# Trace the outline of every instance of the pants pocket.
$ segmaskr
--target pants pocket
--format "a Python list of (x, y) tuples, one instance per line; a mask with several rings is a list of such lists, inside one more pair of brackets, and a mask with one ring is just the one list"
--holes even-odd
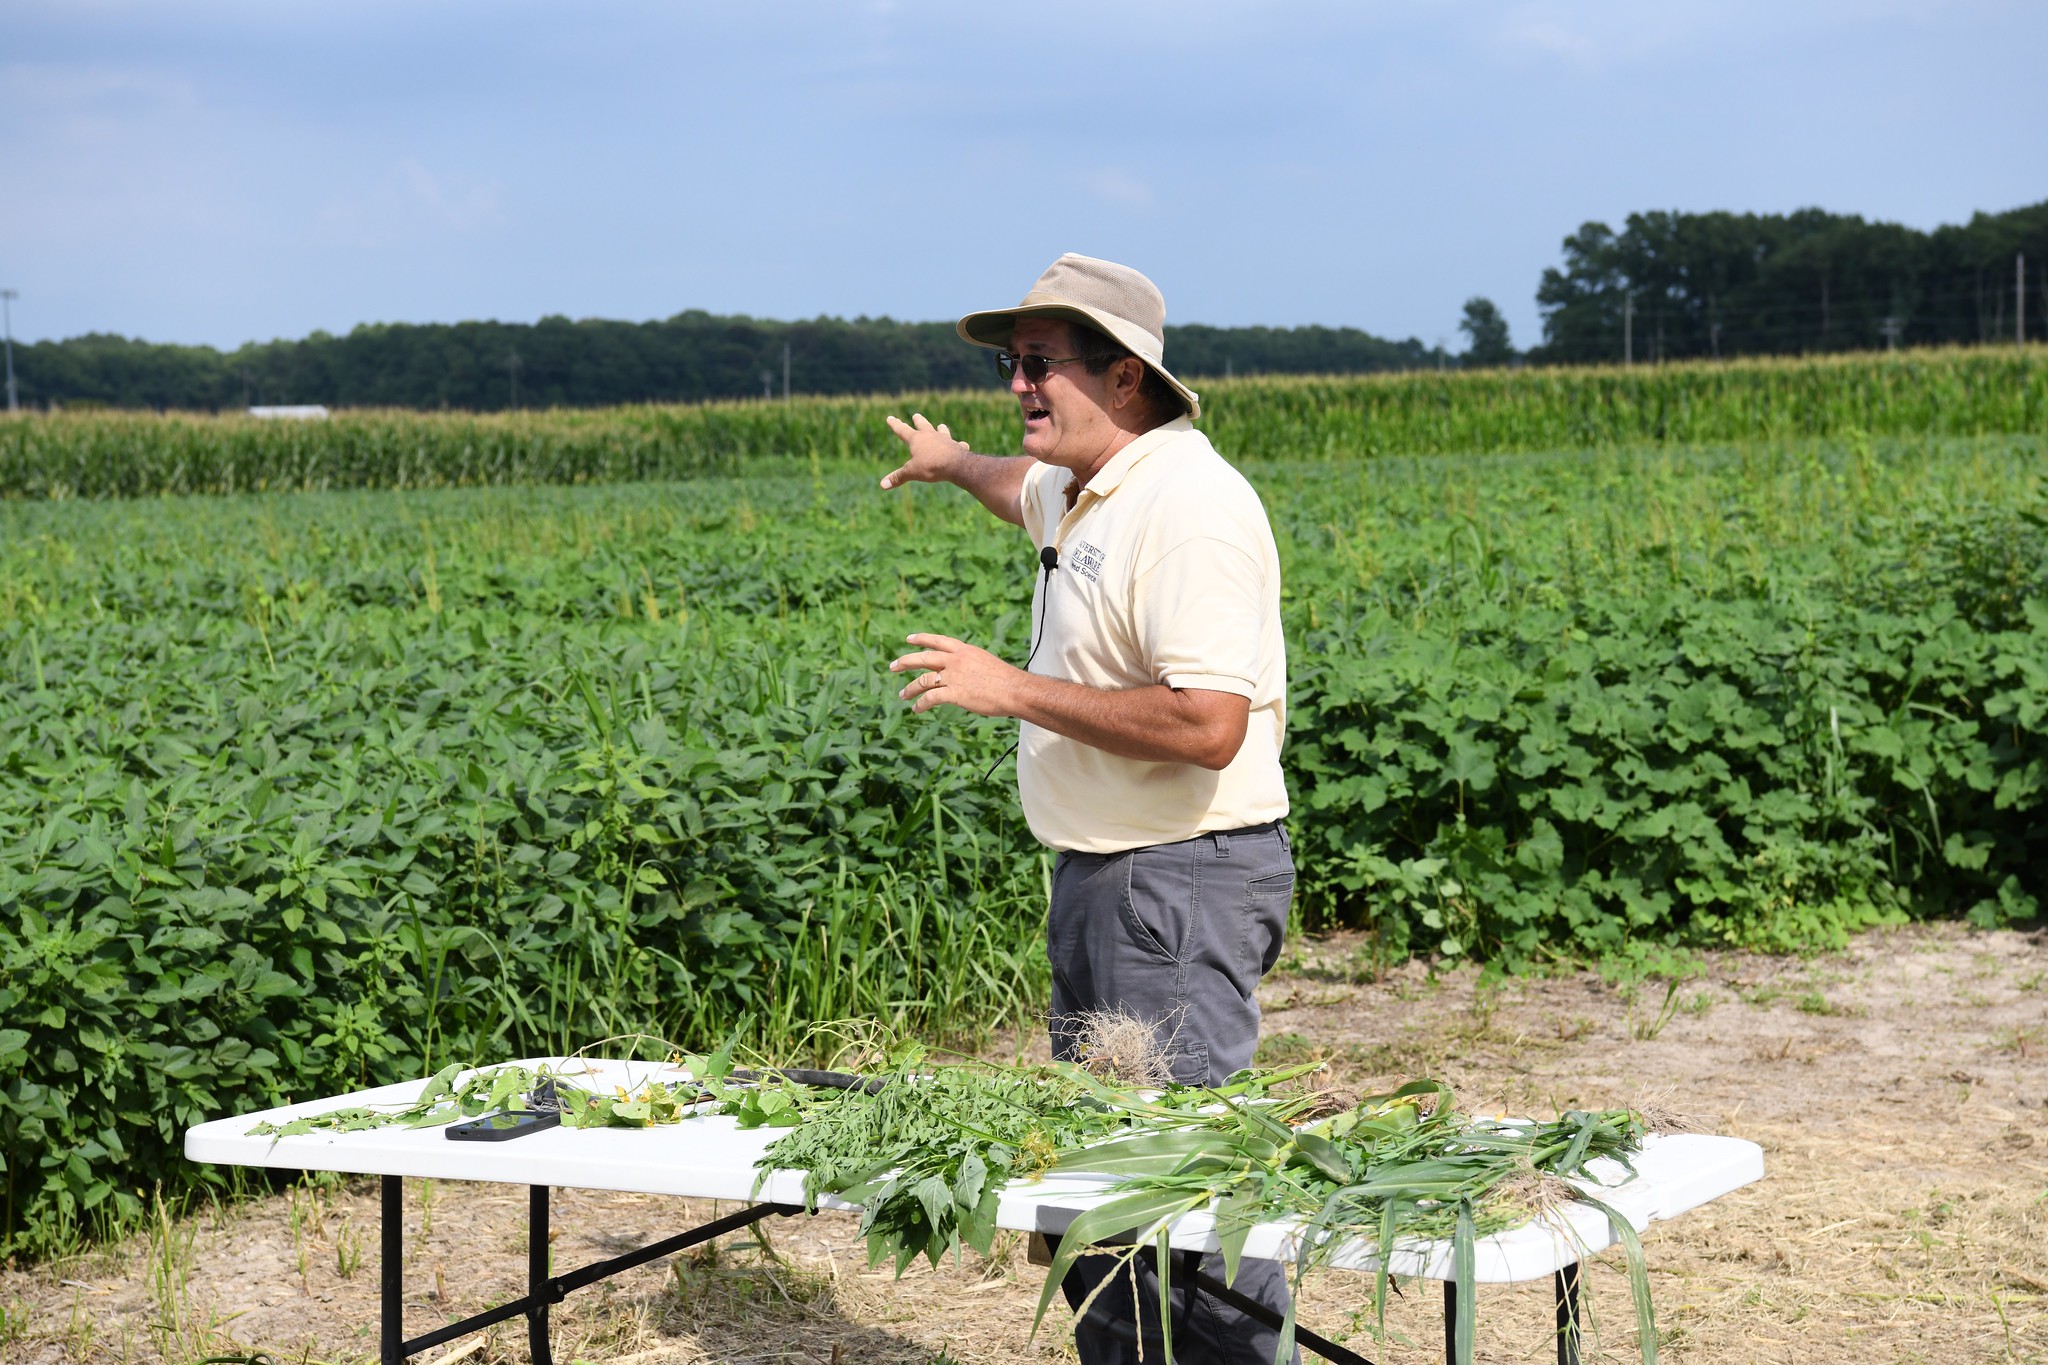
[(1193, 911), (1194, 878), (1193, 871), (1194, 848), (1188, 843), (1135, 849), (1124, 856), (1124, 874), (1119, 911), (1127, 935), (1141, 951), (1162, 962), (1182, 962)]
[(1261, 977), (1272, 969), (1281, 953), (1296, 881), (1296, 872), (1289, 870), (1248, 880), (1246, 904), (1246, 943), (1250, 956), (1258, 963), (1256, 975)]
[(1211, 1085), (1208, 1044), (1204, 1043), (1176, 1043), (1168, 1048), (1165, 1058), (1168, 1073), (1175, 1082), (1184, 1085)]
[(1291, 870), (1249, 880), (1247, 884), (1247, 892), (1255, 904), (1262, 901), (1278, 898), (1284, 901), (1291, 901), (1297, 875)]

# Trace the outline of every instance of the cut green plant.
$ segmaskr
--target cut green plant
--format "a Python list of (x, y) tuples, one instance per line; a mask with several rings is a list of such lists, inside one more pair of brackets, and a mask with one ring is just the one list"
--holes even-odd
[[(1627, 1110), (1569, 1112), (1550, 1122), (1477, 1119), (1459, 1112), (1447, 1087), (1424, 1079), (1349, 1102), (1301, 1085), (1321, 1064), (1242, 1071), (1224, 1086), (1131, 1087), (1076, 1065), (935, 1064), (923, 1047), (903, 1043), (861, 1077), (834, 1077), (764, 1065), (738, 1069), (730, 1046), (709, 1055), (680, 1055), (690, 1079), (599, 1094), (542, 1069), (507, 1064), (464, 1075), (455, 1065), (434, 1076), (413, 1104), (380, 1108), (345, 1108), (250, 1130), (282, 1137), (313, 1131), (433, 1125), (551, 1095), (568, 1127), (663, 1125), (702, 1110), (730, 1115), (746, 1128), (787, 1129), (761, 1157), (762, 1171), (801, 1170), (809, 1207), (828, 1194), (859, 1205), (870, 1264), (890, 1264), (899, 1275), (920, 1255), (935, 1264), (965, 1247), (990, 1254), (1002, 1190), (1054, 1171), (1106, 1178), (1112, 1198), (1075, 1219), (1047, 1271), (1034, 1330), (1077, 1256), (1095, 1246), (1127, 1258), (1161, 1246), (1174, 1219), (1204, 1209), (1215, 1214), (1227, 1280), (1235, 1278), (1252, 1227), (1279, 1221), (1295, 1227), (1294, 1280), (1362, 1247), (1379, 1261), (1372, 1306), (1382, 1333), (1393, 1252), (1421, 1242), (1448, 1241), (1460, 1282), (1472, 1283), (1475, 1241), (1577, 1200), (1607, 1213), (1627, 1259), (1646, 1365), (1656, 1360), (1656, 1333), (1642, 1251), (1628, 1220), (1585, 1191), (1591, 1163), (1605, 1158), (1627, 1167), (1647, 1133), (1643, 1116)], [(1473, 1295), (1460, 1299), (1457, 1365), (1471, 1363)], [(1292, 1309), (1282, 1328), (1281, 1360), (1293, 1349)], [(1170, 1287), (1172, 1258), (1161, 1256), (1160, 1279)]]

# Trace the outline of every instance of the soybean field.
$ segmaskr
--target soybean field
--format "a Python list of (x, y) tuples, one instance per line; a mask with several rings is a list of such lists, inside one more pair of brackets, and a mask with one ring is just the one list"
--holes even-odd
[[(182, 1128), (221, 1113), (475, 1060), (555, 1052), (626, 1030), (790, 1049), (813, 1021), (857, 1017), (942, 1039), (1029, 1019), (1042, 1007), (1046, 854), (1028, 838), (1002, 757), (1013, 727), (956, 712), (909, 716), (883, 667), (912, 629), (949, 632), (1023, 658), (1034, 558), (955, 489), (876, 490), (895, 453), (877, 415), (914, 406), (1001, 448), (994, 398), (507, 417), (504, 461), (467, 464), (485, 419), (376, 414), (266, 435), (249, 423), (102, 414), (0, 423), (10, 499), (0, 509), (0, 1249), (32, 1255), (134, 1212), (152, 1182), (207, 1179), (175, 1157)], [(1948, 389), (1835, 380), (1885, 359), (1749, 366), (1786, 393), (1853, 395), (1768, 423), (1724, 396), (1765, 382), (1671, 369), (1624, 376), (1412, 378), (1414, 404), (1374, 417), (1354, 382), (1271, 381), (1218, 392), (1211, 431), (1260, 488), (1281, 539), (1291, 666), (1288, 766), (1304, 922), (1362, 927), (1387, 959), (1422, 951), (1517, 969), (1670, 943), (1808, 949), (1884, 919), (1961, 916), (1991, 926), (2039, 919), (2048, 759), (2048, 452), (2040, 359), (1918, 358)], [(1589, 400), (1594, 382), (1666, 388), (1661, 430), (1644, 431), (1640, 406)], [(544, 467), (517, 453), (575, 448), (592, 461)], [(1550, 418), (1507, 399), (1557, 385)], [(60, 479), (48, 451), (66, 440), (77, 458)]]

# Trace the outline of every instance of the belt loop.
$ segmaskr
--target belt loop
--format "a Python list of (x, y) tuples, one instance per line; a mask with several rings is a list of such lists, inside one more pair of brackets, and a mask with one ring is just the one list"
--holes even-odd
[(1275, 821), (1275, 828), (1278, 835), (1280, 844), (1284, 852), (1291, 854), (1291, 845), (1284, 821)]
[(1228, 833), (1218, 832), (1212, 835), (1218, 859), (1227, 859), (1231, 856), (1230, 851), (1230, 839)]

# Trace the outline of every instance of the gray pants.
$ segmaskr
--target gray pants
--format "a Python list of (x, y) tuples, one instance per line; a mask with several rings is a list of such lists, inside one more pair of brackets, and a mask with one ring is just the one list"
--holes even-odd
[[(1217, 1085), (1252, 1062), (1260, 1019), (1253, 988), (1279, 955), (1294, 884), (1294, 867), (1284, 829), (1276, 824), (1103, 855), (1062, 852), (1056, 863), (1048, 921), (1048, 948), (1053, 978), (1050, 1024), (1054, 1056), (1077, 1061), (1077, 1015), (1094, 1010), (1120, 1008), (1156, 1025), (1176, 1081)], [(1141, 1331), (1146, 1362), (1163, 1361), (1156, 1272), (1147, 1253), (1135, 1259), (1135, 1297), (1130, 1268), (1116, 1272), (1075, 1330), (1082, 1365), (1127, 1365), (1138, 1360)], [(1263, 1365), (1274, 1360), (1278, 1334), (1208, 1295), (1193, 1293), (1190, 1275), (1174, 1274), (1171, 1305), (1175, 1358), (1187, 1365), (1227, 1362)], [(1275, 1262), (1242, 1260), (1234, 1288), (1281, 1313), (1288, 1301), (1284, 1268)], [(1110, 1256), (1083, 1256), (1062, 1285), (1070, 1305), (1078, 1306), (1116, 1265)], [(1214, 1253), (1201, 1261), (1204, 1273), (1222, 1280), (1222, 1258)]]

